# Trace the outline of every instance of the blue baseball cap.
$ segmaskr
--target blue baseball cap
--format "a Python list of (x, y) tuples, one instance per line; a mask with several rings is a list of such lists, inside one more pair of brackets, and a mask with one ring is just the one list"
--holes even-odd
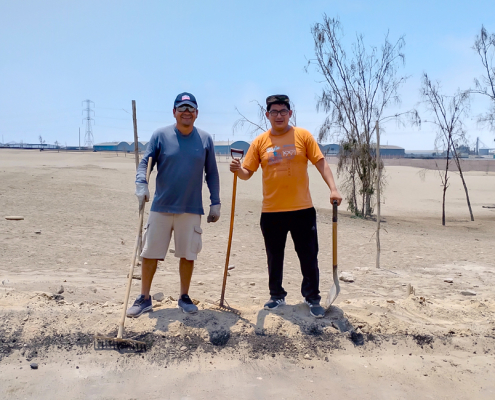
[(193, 94), (186, 92), (185, 92), (178, 94), (174, 102), (174, 108), (176, 108), (182, 105), (189, 105), (198, 108), (198, 105), (196, 99)]

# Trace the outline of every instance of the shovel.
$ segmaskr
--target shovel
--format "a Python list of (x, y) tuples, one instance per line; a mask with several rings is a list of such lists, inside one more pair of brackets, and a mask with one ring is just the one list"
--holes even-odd
[(340, 288), (338, 276), (337, 257), (337, 202), (335, 199), (333, 202), (332, 234), (332, 238), (333, 268), (333, 284), (328, 293), (325, 303), (326, 308), (328, 309), (336, 299), (340, 292)]

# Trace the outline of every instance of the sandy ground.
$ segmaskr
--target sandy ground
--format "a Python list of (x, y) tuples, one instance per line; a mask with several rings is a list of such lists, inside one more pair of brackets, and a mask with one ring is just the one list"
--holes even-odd
[[(487, 208), (495, 205), (495, 172), (485, 167), (465, 173), (476, 221), (470, 222), (459, 177), (453, 174), (447, 194), (447, 227), (441, 227), (441, 187), (437, 173), (410, 166), (387, 165), (387, 187), (382, 208), (381, 269), (375, 269), (375, 222), (353, 218), (343, 204), (339, 211), (339, 270), (353, 274), (354, 283), (341, 282), (342, 292), (323, 320), (311, 318), (300, 294), (301, 274), (290, 238), (286, 252), (284, 285), (288, 293), (287, 306), (270, 313), (261, 309), (268, 296), (265, 252), (259, 225), (261, 205), (261, 173), (256, 173), (250, 181), (238, 183), (234, 235), (226, 299), (241, 315), (216, 310), (206, 301), (219, 299), (228, 237), (233, 179), (225, 159), (220, 160), (222, 217), (217, 224), (204, 224), (203, 249), (197, 263), (189, 295), (199, 301), (200, 313), (189, 317), (175, 308), (178, 291), (178, 261), (172, 254), (160, 264), (151, 292), (163, 292), (166, 300), (154, 303), (154, 311), (126, 323), (126, 335), (148, 343), (148, 350), (142, 353), (94, 348), (93, 334), (115, 335), (122, 305), (138, 220), (137, 202), (134, 196), (134, 158), (107, 153), (70, 153), (0, 150), (0, 398), (14, 399), (297, 399), (301, 398), (392, 399), (495, 399), (495, 301), (492, 290), (495, 283), (495, 208)], [(331, 286), (331, 212), (327, 190), (314, 167), (309, 168), (312, 194), (318, 214), (322, 297)], [(131, 297), (138, 295), (140, 281), (134, 280)], [(413, 285), (416, 294), (407, 296), (406, 284)], [(22, 221), (5, 220), (10, 215), (24, 216)], [(35, 370), (29, 367), (34, 361), (39, 367)], [(204, 201), (210, 196), (205, 186)]]

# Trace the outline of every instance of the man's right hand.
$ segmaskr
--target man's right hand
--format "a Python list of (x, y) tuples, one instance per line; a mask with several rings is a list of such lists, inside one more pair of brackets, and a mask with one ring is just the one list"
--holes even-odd
[(240, 160), (234, 159), (233, 159), (230, 164), (230, 170), (232, 173), (239, 172), (239, 171), (241, 168), (241, 164)]
[(137, 196), (139, 203), (139, 208), (141, 211), (141, 209), (144, 205), (144, 203), (149, 201), (150, 195), (147, 183), (136, 183), (136, 188), (135, 195)]

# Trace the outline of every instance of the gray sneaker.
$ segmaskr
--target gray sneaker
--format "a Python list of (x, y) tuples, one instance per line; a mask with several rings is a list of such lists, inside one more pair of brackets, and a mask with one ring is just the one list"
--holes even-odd
[(264, 304), (264, 309), (267, 310), (274, 310), (281, 306), (285, 305), (285, 299), (273, 299), (271, 298), (268, 302)]
[(178, 305), (181, 310), (185, 313), (192, 314), (192, 313), (196, 313), (198, 311), (198, 307), (195, 305), (193, 303), (189, 296), (186, 294), (182, 295), (178, 301)]
[(305, 303), (309, 306), (311, 315), (316, 318), (323, 318), (325, 315), (325, 309), (321, 306), (320, 305), (319, 301), (317, 302), (311, 302), (307, 300), (305, 300)]
[(146, 300), (144, 295), (139, 295), (132, 306), (127, 310), (127, 317), (136, 318), (138, 317), (145, 312), (150, 311), (152, 308), (152, 301), (151, 296)]

